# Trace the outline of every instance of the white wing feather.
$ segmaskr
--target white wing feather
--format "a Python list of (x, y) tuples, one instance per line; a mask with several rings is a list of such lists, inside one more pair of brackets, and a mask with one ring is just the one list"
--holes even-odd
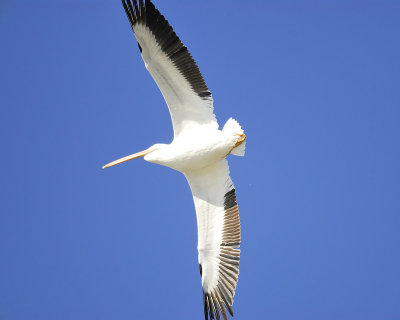
[(128, 0), (128, 5), (124, 5), (137, 41), (141, 50), (141, 54), (147, 69), (152, 76), (160, 90), (169, 108), (175, 137), (187, 130), (205, 130), (218, 129), (218, 124), (213, 111), (213, 99), (195, 62), (186, 48), (177, 36), (168, 22), (159, 12), (151, 2), (146, 2), (146, 6), (132, 6)]
[(185, 174), (193, 194), (196, 211), (198, 230), (198, 257), (202, 278), (205, 308), (209, 314), (216, 313), (220, 310), (225, 319), (225, 306), (233, 316), (232, 305), (238, 278), (240, 249), (238, 249), (241, 239), (239, 213), (233, 184), (229, 176), (228, 160), (224, 159), (202, 170)]

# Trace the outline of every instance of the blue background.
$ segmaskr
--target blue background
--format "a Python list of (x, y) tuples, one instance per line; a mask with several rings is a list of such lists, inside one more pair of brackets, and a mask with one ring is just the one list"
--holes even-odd
[[(243, 158), (229, 156), (232, 178), (236, 185), (242, 225), (242, 257), (239, 281), (234, 307), (237, 319), (400, 319), (400, 169), (400, 40), (400, 3), (396, 1), (184, 1), (155, 1), (196, 59), (213, 94), (216, 114), (222, 126), (231, 115), (239, 121), (247, 133), (247, 155)], [(101, 166), (114, 159), (143, 149), (157, 142), (169, 143), (173, 137), (169, 113), (155, 84), (145, 69), (120, 1), (4, 1), (0, 1), (0, 141), (1, 145), (0, 170), (0, 319), (203, 319), (201, 285), (197, 262), (195, 213), (190, 191), (183, 175), (166, 168), (137, 160), (104, 171)]]

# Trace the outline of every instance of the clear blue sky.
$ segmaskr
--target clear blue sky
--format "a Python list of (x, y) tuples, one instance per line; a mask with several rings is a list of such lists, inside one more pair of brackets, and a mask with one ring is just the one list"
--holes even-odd
[[(196, 59), (214, 97), (216, 114), (221, 125), (231, 116), (239, 120), (248, 136), (246, 158), (230, 157), (231, 175), (236, 186), (242, 222), (242, 257), (239, 281), (234, 307), (237, 319), (311, 320), (400, 319), (400, 125), (400, 3), (396, 1), (199, 1), (159, 0), (154, 3), (167, 18)], [(100, 166), (114, 159), (143, 149), (157, 142), (170, 143), (173, 134), (167, 108), (155, 84), (145, 69), (120, 1), (68, 0), (0, 1), (0, 151), (0, 320), (129, 319), (203, 319), (201, 285), (197, 262), (195, 213), (190, 191), (183, 175), (166, 168), (138, 160), (103, 171)]]

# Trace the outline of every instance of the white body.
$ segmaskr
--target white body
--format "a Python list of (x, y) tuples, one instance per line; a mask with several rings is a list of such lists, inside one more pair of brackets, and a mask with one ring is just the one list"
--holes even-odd
[[(186, 135), (181, 135), (174, 139), (172, 143), (168, 145), (162, 145), (153, 152), (148, 154), (143, 158), (147, 161), (169, 167), (185, 174), (205, 168), (225, 158), (235, 147), (239, 140), (243, 136), (243, 131), (238, 126), (236, 131), (228, 130), (225, 126), (223, 130), (207, 130), (209, 131), (200, 130), (186, 131)], [(234, 119), (230, 119), (227, 123), (229, 124)]]

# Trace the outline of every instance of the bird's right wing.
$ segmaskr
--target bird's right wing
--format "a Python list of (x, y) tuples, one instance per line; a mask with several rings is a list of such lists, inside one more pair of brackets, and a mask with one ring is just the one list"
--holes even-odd
[(155, 7), (151, 1), (122, 0), (123, 5), (139, 46), (143, 60), (147, 69), (157, 84), (168, 106), (172, 121), (175, 137), (187, 130), (196, 130), (219, 129), (213, 110), (213, 100), (197, 65), (186, 47), (181, 41), (165, 18)]
[(202, 278), (204, 310), (205, 318), (220, 319), (220, 311), (224, 319), (227, 319), (225, 307), (233, 317), (232, 303), (238, 279), (240, 252), (238, 248), (241, 240), (240, 221), (234, 186), (229, 176), (228, 160), (224, 159), (212, 165), (196, 172), (185, 173), (193, 195), (196, 211), (198, 230), (198, 256), (200, 271)]

